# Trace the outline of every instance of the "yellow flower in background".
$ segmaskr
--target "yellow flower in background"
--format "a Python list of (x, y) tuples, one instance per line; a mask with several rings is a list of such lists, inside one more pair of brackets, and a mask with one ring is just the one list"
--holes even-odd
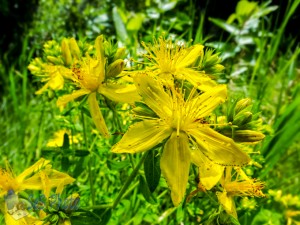
[(51, 168), (50, 161), (43, 158), (17, 176), (15, 176), (10, 170), (6, 169), (0, 169), (0, 197), (6, 196), (11, 189), (15, 193), (25, 190), (43, 190), (46, 197), (50, 195), (50, 191), (53, 187), (57, 188), (56, 192), (61, 193), (65, 185), (71, 183), (76, 180), (68, 175), (68, 174), (57, 171)]
[(45, 82), (45, 85), (39, 90), (35, 92), (37, 94), (41, 94), (49, 88), (53, 90), (61, 90), (64, 86), (64, 76), (67, 76), (68, 72), (67, 68), (63, 67), (64, 66), (52, 65), (42, 62), (41, 58), (37, 58), (32, 61), (28, 67), (29, 70), (36, 76), (41, 77), (41, 82)]
[(64, 135), (67, 134), (69, 136), (70, 144), (73, 143), (79, 143), (79, 141), (81, 138), (82, 137), (78, 134), (79, 135), (71, 135), (71, 132), (65, 129), (61, 129), (63, 130), (56, 131), (53, 136), (53, 138), (48, 141), (46, 146), (49, 147), (62, 147), (63, 145), (64, 139)]
[(47, 198), (49, 197), (51, 189), (56, 187), (56, 193), (62, 193), (64, 186), (75, 181), (76, 180), (64, 173), (62, 173), (51, 168), (50, 161), (42, 158), (40, 160), (20, 174), (21, 175), (16, 176), (8, 169), (0, 169), (0, 197), (5, 197), (5, 203), (0, 205), (1, 211), (3, 211), (6, 223), (10, 225), (21, 225), (34, 224), (36, 225), (43, 224), (43, 222), (29, 214), (26, 209), (21, 209), (15, 208), (18, 203), (18, 192), (26, 190), (42, 190)]
[[(72, 79), (76, 84), (79, 89), (70, 94), (65, 95), (59, 98), (57, 102), (57, 106), (64, 106), (69, 102), (81, 96), (86, 95), (88, 96), (88, 102), (92, 118), (97, 128), (104, 137), (109, 137), (109, 132), (101, 112), (97, 98), (97, 93), (98, 93), (114, 101), (120, 102), (133, 103), (139, 99), (136, 89), (134, 85), (127, 85), (117, 84), (110, 81), (106, 78), (122, 72), (124, 65), (123, 60), (116, 60), (114, 65), (105, 70), (106, 60), (104, 53), (103, 36), (98, 36), (95, 42), (96, 58), (92, 58), (90, 55), (86, 54), (86, 57), (79, 60), (75, 59), (71, 70)], [(63, 49), (65, 61), (71, 63), (71, 61), (69, 53), (69, 48), (65, 47)], [(73, 46), (77, 43), (71, 42), (72, 46)], [(79, 48), (72, 47), (71, 49), (75, 49)]]
[(265, 196), (261, 190), (264, 188), (264, 183), (255, 179), (252, 179), (248, 178), (246, 174), (239, 168), (235, 168), (237, 173), (237, 177), (233, 181), (232, 178), (232, 167), (226, 167), (225, 174), (226, 175), (222, 177), (221, 182), (220, 182), (223, 188), (223, 192), (217, 192), (217, 196), (220, 203), (223, 207), (227, 213), (237, 218), (237, 214), (234, 199), (235, 196), (239, 196), (246, 197), (244, 196), (257, 197), (265, 197)]
[[(134, 78), (135, 83), (138, 91), (142, 97), (145, 104), (157, 115), (153, 117), (141, 117), (142, 121), (136, 123), (130, 127), (123, 137), (120, 142), (113, 146), (112, 151), (116, 153), (133, 153), (147, 151), (166, 140), (160, 162), (161, 170), (171, 190), (171, 195), (174, 205), (177, 206), (182, 200), (185, 194), (188, 179), (190, 163), (194, 161), (192, 151), (201, 151), (205, 156), (215, 163), (223, 165), (230, 165), (241, 166), (247, 164), (250, 159), (247, 154), (241, 151), (233, 141), (233, 140), (220, 134), (212, 129), (205, 119), (217, 106), (225, 101), (226, 97), (226, 86), (222, 85), (217, 86), (206, 92), (198, 96), (196, 89), (186, 101), (182, 94), (173, 88), (167, 92), (161, 83), (145, 74), (140, 74)], [(195, 148), (190, 150), (190, 144)]]
[(180, 80), (187, 80), (194, 86), (204, 91), (208, 90), (212, 87), (218, 85), (203, 71), (197, 71), (194, 65), (197, 60), (204, 54), (203, 50), (204, 46), (198, 44), (187, 48), (181, 45), (176, 45), (170, 40), (167, 41), (161, 37), (157, 40), (159, 41), (154, 40), (154, 45), (142, 43), (148, 54), (144, 56), (149, 59), (151, 63), (152, 67), (148, 68), (149, 70), (153, 71), (155, 75), (159, 76), (165, 83), (172, 86), (174, 78)]

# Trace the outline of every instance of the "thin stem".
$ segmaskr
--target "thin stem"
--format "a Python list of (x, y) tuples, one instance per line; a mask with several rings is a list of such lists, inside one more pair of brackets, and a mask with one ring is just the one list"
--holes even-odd
[[(89, 180), (90, 186), (91, 195), (90, 195), (92, 203), (92, 205), (95, 205), (95, 192), (93, 183), (92, 166), (92, 160), (93, 158), (90, 153), (90, 155), (88, 165)], [(88, 144), (87, 140), (86, 129), (84, 115), (83, 111), (81, 109), (82, 124), (83, 128), (84, 138), (85, 148), (88, 149)]]
[(148, 154), (148, 152), (147, 152), (145, 153), (144, 153), (138, 164), (136, 166), (130, 175), (127, 179), (125, 183), (119, 193), (113, 204), (112, 208), (114, 209), (118, 204), (121, 200), (123, 196), (127, 189), (134, 179), (138, 173), (139, 170), (145, 159)]

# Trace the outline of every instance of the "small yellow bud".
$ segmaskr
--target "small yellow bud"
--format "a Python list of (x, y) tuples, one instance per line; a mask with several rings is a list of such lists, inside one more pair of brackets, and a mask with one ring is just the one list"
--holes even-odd
[(60, 65), (63, 64), (63, 61), (59, 58), (52, 56), (47, 56), (47, 60), (52, 63), (56, 65)]
[(71, 38), (69, 41), (69, 46), (71, 53), (71, 54), (75, 59), (79, 59), (81, 54), (80, 55), (80, 50), (76, 41), (74, 38)]
[(253, 104), (252, 103), (252, 102), (250, 98), (246, 98), (244, 99), (240, 99), (242, 100), (238, 101), (235, 107), (235, 114), (237, 114), (244, 109)]
[(253, 114), (251, 112), (247, 111), (243, 112), (241, 112), (234, 117), (233, 124), (235, 125), (242, 126), (248, 123), (252, 120), (252, 116)]
[(114, 77), (120, 74), (123, 70), (125, 65), (123, 60), (121, 59), (119, 59), (115, 61), (109, 65), (106, 72), (106, 76), (107, 78), (112, 77)]
[(216, 64), (213, 69), (215, 73), (219, 73), (225, 69), (225, 67), (224, 66), (220, 64)]
[(64, 62), (66, 66), (70, 66), (72, 63), (72, 57), (68, 42), (70, 42), (66, 39), (63, 39), (61, 47), (62, 54), (64, 61)]
[(118, 50), (117, 50), (113, 59), (113, 61), (115, 61), (119, 59), (123, 59), (125, 57), (125, 53), (126, 49), (124, 48), (118, 48)]
[(31, 64), (27, 67), (32, 73), (37, 72), (41, 70), (40, 68), (32, 64)]

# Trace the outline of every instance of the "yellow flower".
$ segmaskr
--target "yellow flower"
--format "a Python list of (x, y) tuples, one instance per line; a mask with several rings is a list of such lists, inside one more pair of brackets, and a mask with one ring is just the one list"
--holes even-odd
[(0, 169), (0, 197), (6, 195), (11, 189), (15, 193), (25, 190), (29, 189), (30, 190), (44, 190), (45, 197), (50, 195), (50, 191), (53, 187), (57, 187), (57, 192), (61, 193), (64, 186), (75, 181), (75, 179), (64, 173), (62, 173), (51, 168), (50, 161), (42, 158), (40, 160), (16, 177), (14, 176), (12, 172), (8, 170)]
[[(18, 201), (16, 194), (21, 191), (29, 189), (30, 190), (43, 190), (46, 197), (49, 197), (50, 191), (53, 187), (57, 187), (56, 192), (61, 193), (65, 185), (73, 182), (75, 180), (68, 175), (55, 170), (51, 169), (50, 160), (40, 159), (40, 160), (16, 177), (15, 177), (11, 171), (2, 169), (0, 171), (0, 197), (6, 196), (6, 204), (1, 204), (1, 210), (4, 214), (6, 224), (13, 225), (40, 225), (44, 222), (32, 216), (24, 209), (14, 211), (18, 209), (10, 209), (13, 211), (11, 214), (9, 210), (8, 211), (7, 204), (13, 205), (10, 207), (15, 207)], [(8, 200), (7, 196), (12, 197), (13, 194), (16, 198)]]
[[(76, 61), (76, 59), (71, 71), (72, 75), (72, 79), (77, 85), (80, 89), (73, 92), (73, 93), (60, 97), (57, 102), (57, 106), (64, 106), (69, 102), (79, 97), (84, 95), (88, 95), (88, 102), (92, 118), (97, 128), (104, 137), (109, 137), (109, 133), (103, 117), (101, 113), (99, 105), (96, 97), (97, 93), (99, 93), (104, 96), (114, 101), (132, 103), (139, 99), (138, 95), (134, 86), (134, 85), (127, 86), (110, 82), (107, 80), (105, 68), (106, 63), (106, 59), (104, 55), (103, 36), (98, 36), (95, 42), (96, 58), (92, 58), (90, 55), (86, 54), (86, 57)], [(113, 66), (113, 68), (110, 68), (109, 72), (115, 76), (117, 70), (121, 72), (125, 63), (121, 60), (118, 64)], [(120, 69), (116, 69), (117, 66)]]
[(172, 86), (173, 84), (173, 79), (187, 80), (194, 86), (204, 91), (208, 91), (211, 87), (216, 86), (216, 83), (207, 75), (202, 71), (197, 71), (195, 66), (193, 66), (199, 57), (204, 55), (203, 50), (204, 46), (198, 44), (191, 47), (187, 48), (181, 45), (174, 45), (171, 40), (167, 41), (163, 38), (159, 38), (158, 41), (154, 41), (154, 45), (142, 43), (148, 53), (149, 54), (144, 57), (148, 58), (153, 65), (150, 69), (151, 70), (168, 84)]
[(191, 152), (192, 156), (192, 162), (198, 167), (199, 173), (199, 183), (198, 187), (205, 188), (205, 190), (209, 190), (213, 188), (220, 180), (223, 174), (225, 167), (226, 166), (216, 164), (205, 156), (201, 151), (193, 151)]
[[(247, 177), (245, 173), (239, 168), (235, 168), (239, 176), (233, 181), (232, 180), (232, 167), (226, 167), (225, 175), (221, 180), (221, 184), (223, 188), (223, 192), (217, 192), (217, 196), (219, 201), (227, 213), (237, 218), (237, 214), (234, 200), (234, 196), (239, 196), (246, 197), (244, 196), (259, 197), (265, 197), (261, 190), (264, 188), (264, 183), (255, 179), (251, 179)], [(239, 179), (240, 176), (243, 179)]]
[(200, 151), (207, 157), (214, 162), (223, 165), (234, 165), (241, 166), (249, 162), (249, 157), (236, 146), (233, 140), (222, 135), (212, 129), (205, 119), (218, 105), (225, 101), (226, 97), (226, 86), (222, 85), (217, 86), (201, 95), (194, 97), (192, 92), (186, 101), (182, 94), (174, 89), (166, 92), (162, 84), (145, 74), (142, 74), (134, 78), (137, 89), (147, 106), (152, 109), (156, 116), (152, 117), (142, 116), (143, 120), (132, 125), (122, 138), (120, 142), (113, 146), (112, 151), (116, 153), (133, 153), (147, 151), (167, 139), (161, 158), (160, 164), (162, 172), (171, 190), (171, 195), (173, 203), (177, 206), (181, 201), (185, 193), (188, 180), (189, 169), (193, 156), (190, 149), (190, 144), (196, 147), (193, 151)]
[(40, 58), (37, 58), (32, 61), (28, 67), (28, 68), (34, 75), (42, 78), (41, 81), (46, 83), (40, 90), (36, 91), (36, 94), (41, 94), (49, 88), (53, 90), (59, 90), (63, 88), (64, 84), (64, 75), (67, 76), (68, 70), (62, 66), (55, 65), (51, 65), (43, 62)]

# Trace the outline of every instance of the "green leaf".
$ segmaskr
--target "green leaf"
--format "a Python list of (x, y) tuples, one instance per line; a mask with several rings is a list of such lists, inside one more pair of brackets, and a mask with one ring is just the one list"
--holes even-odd
[(67, 133), (64, 133), (64, 137), (62, 149), (65, 150), (66, 149), (67, 151), (70, 147), (70, 144), (69, 137)]
[(208, 19), (216, 25), (225, 30), (233, 35), (238, 35), (240, 31), (236, 26), (226, 23), (224, 20), (214, 18), (210, 18)]
[(266, 209), (262, 209), (254, 218), (251, 224), (252, 225), (260, 225), (264, 224), (273, 225), (278, 225), (283, 224), (283, 216), (280, 214)]
[(107, 165), (109, 169), (114, 170), (119, 170), (130, 166), (130, 161), (128, 160), (121, 161), (117, 162), (118, 161), (110, 160), (108, 159), (107, 161)]
[(90, 154), (91, 153), (87, 150), (75, 150), (75, 156), (82, 157), (84, 157)]
[(61, 166), (63, 171), (68, 171), (69, 166), (70, 168), (69, 158), (67, 156), (63, 156), (61, 160)]
[(138, 13), (133, 17), (131, 18), (127, 24), (127, 30), (130, 31), (136, 31), (140, 30), (141, 27), (145, 17), (146, 16), (142, 13)]
[(121, 16), (121, 9), (117, 8), (119, 7), (114, 7), (113, 10), (113, 19), (114, 23), (118, 38), (124, 43), (126, 43), (129, 38), (128, 39), (128, 34), (124, 23)]
[(84, 170), (84, 159), (86, 159), (82, 157), (76, 164), (75, 168), (73, 172), (73, 177), (78, 177)]
[(97, 215), (93, 213), (88, 211), (83, 211), (85, 212), (79, 212), (73, 213), (77, 215), (75, 216), (71, 216), (70, 220), (72, 225), (88, 225), (101, 224), (100, 222), (101, 220)]
[(112, 215), (112, 209), (108, 209), (104, 212), (105, 213), (101, 215), (101, 221), (100, 225), (106, 225), (109, 221)]
[(159, 164), (160, 158), (159, 156), (155, 156), (155, 151), (149, 151), (149, 153), (146, 158), (144, 162), (144, 169), (147, 182), (150, 192), (152, 192), (153, 193), (158, 185), (160, 179), (161, 173), (160, 166)]
[(140, 176), (139, 179), (139, 190), (142, 194), (144, 196), (145, 200), (151, 204), (155, 204), (156, 203), (155, 199), (150, 191), (148, 186), (143, 176)]

